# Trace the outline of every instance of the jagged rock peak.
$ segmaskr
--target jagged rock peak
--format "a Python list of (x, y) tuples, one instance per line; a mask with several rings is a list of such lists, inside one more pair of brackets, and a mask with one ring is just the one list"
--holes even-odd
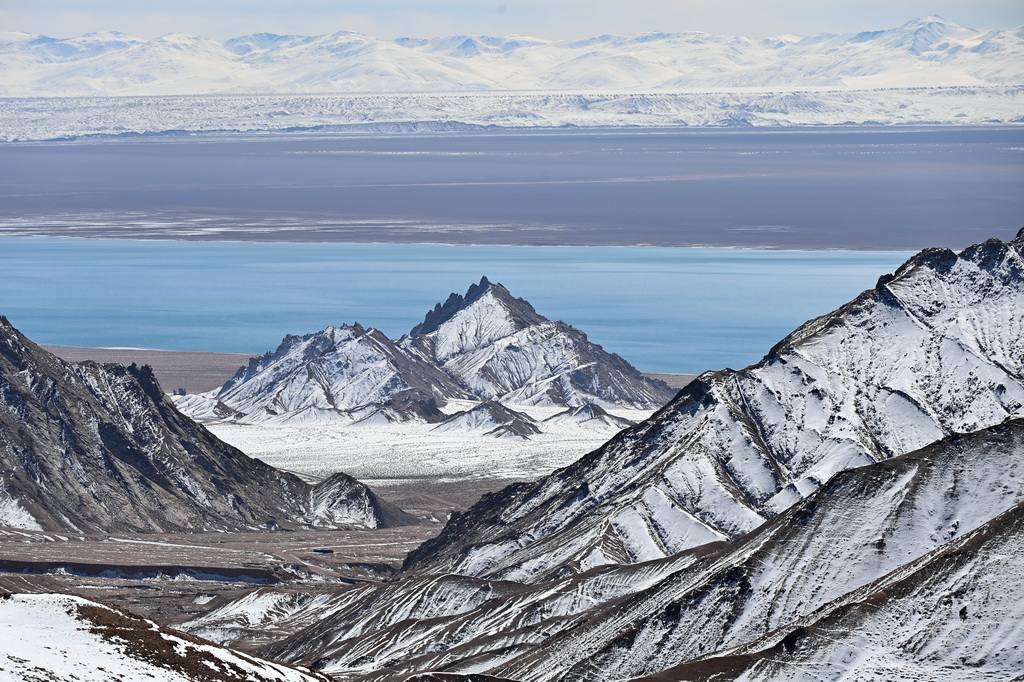
[(458, 312), (467, 308), (489, 294), (499, 301), (511, 315), (517, 329), (548, 320), (537, 313), (529, 302), (521, 298), (515, 298), (502, 284), (490, 282), (484, 275), (479, 283), (471, 285), (464, 296), (453, 292), (443, 304), (439, 303), (425, 315), (425, 319), (411, 330), (410, 335), (415, 336), (429, 334), (435, 331), (444, 323), (452, 319)]

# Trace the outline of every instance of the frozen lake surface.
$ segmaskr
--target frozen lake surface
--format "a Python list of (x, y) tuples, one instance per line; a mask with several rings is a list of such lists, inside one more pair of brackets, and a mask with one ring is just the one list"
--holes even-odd
[(810, 249), (917, 250), (931, 246), (963, 247), (994, 235), (1015, 233), (1024, 211), (1024, 127), (845, 128), (499, 130), (473, 133), (374, 135), (190, 135), (0, 144), (0, 234), (255, 240), (489, 244), (727, 246)]
[(531, 302), (541, 315), (568, 322), (645, 371), (692, 373), (729, 366), (736, 368), (758, 361), (774, 343), (807, 319), (824, 314), (873, 286), (879, 276), (892, 271), (910, 255), (904, 252), (776, 251), (710, 248), (612, 247), (548, 247), (208, 242), (0, 237), (0, 311), (34, 341), (58, 345), (261, 353), (275, 348), (285, 334), (300, 334), (355, 321), (378, 328), (393, 338), (409, 331), (427, 311), (454, 291), (462, 293), (483, 274)]

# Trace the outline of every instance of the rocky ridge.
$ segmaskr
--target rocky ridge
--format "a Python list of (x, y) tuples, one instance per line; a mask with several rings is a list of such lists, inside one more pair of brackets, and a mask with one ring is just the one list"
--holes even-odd
[[(876, 624), (861, 630), (838, 630), (846, 640), (862, 644), (862, 659), (914, 670), (960, 669), (966, 663), (988, 679), (1000, 679), (1022, 663), (1014, 632), (1024, 617), (1012, 587), (1024, 568), (1019, 542), (1023, 491), (1016, 483), (1024, 472), (1024, 420), (1017, 419), (969, 434), (957, 434), (915, 452), (839, 474), (824, 487), (757, 530), (732, 543), (719, 542), (646, 563), (598, 567), (585, 572), (526, 585), (454, 575), (419, 574), (385, 586), (366, 586), (308, 597), (267, 588), (191, 623), (190, 630), (222, 641), (240, 641), (250, 629), (292, 634), (266, 647), (262, 653), (301, 663), (318, 662), (322, 670), (341, 679), (386, 680), (422, 672), (485, 673), (508, 680), (617, 680), (658, 673), (690, 661), (694, 675), (658, 679), (703, 679), (699, 670), (720, 671), (720, 655), (779, 648), (778, 655), (751, 658), (769, 671), (789, 670), (778, 659), (826, 659), (836, 672), (849, 669), (828, 623), (838, 619)], [(894, 646), (882, 632), (893, 623), (887, 613), (902, 614), (899, 629), (908, 646)], [(934, 646), (916, 647), (913, 641), (935, 641)], [(915, 601), (917, 595), (937, 597), (935, 601)], [(889, 602), (894, 588), (905, 594)]]

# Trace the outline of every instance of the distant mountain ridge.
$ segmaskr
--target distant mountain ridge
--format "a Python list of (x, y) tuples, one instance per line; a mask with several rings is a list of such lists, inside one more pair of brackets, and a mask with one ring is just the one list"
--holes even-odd
[(393, 92), (537, 90), (552, 91), (619, 89), (658, 91), (719, 88), (872, 87), (1013, 85), (1024, 83), (1024, 29), (978, 31), (933, 16), (917, 18), (891, 29), (839, 35), (785, 36), (760, 40), (695, 32), (642, 34), (559, 41), (524, 37), (454, 36), (384, 41), (349, 31), (317, 36), (255, 34), (218, 42), (197, 36), (169, 34), (151, 41), (115, 32), (104, 32), (63, 39), (12, 31), (0, 33), (0, 96), (178, 95), (189, 94)]
[[(286, 337), (278, 349), (253, 359), (220, 389), (203, 394), (174, 398), (180, 409), (196, 418), (228, 420), (243, 423), (299, 424), (305, 422), (365, 423), (372, 421), (397, 422), (415, 420), (438, 424), (448, 418), (439, 410), (450, 400), (494, 401), (503, 405), (579, 407), (590, 404), (611, 408), (653, 409), (667, 402), (674, 393), (665, 383), (647, 378), (626, 361), (590, 342), (584, 333), (562, 322), (546, 320), (525, 300), (513, 297), (505, 287), (483, 278), (463, 295), (453, 294), (442, 304), (437, 304), (409, 334), (393, 342), (377, 330), (359, 325), (332, 327), (310, 335)], [(516, 416), (514, 425), (493, 434), (528, 437), (535, 428)], [(466, 418), (445, 425), (478, 423)], [(510, 420), (492, 423), (493, 428), (511, 424)], [(494, 419), (495, 406), (491, 406), (489, 419)]]

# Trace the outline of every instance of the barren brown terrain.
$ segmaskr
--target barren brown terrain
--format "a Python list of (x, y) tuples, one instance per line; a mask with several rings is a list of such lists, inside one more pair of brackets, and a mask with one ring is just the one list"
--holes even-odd
[(74, 536), (0, 529), (0, 590), (15, 592), (63, 592), (111, 603), (166, 624), (174, 624), (196, 616), (260, 586), (331, 587), (358, 582), (386, 579), (396, 570), (407, 552), (438, 531), (437, 524), (378, 530), (231, 533), (225, 534)]

